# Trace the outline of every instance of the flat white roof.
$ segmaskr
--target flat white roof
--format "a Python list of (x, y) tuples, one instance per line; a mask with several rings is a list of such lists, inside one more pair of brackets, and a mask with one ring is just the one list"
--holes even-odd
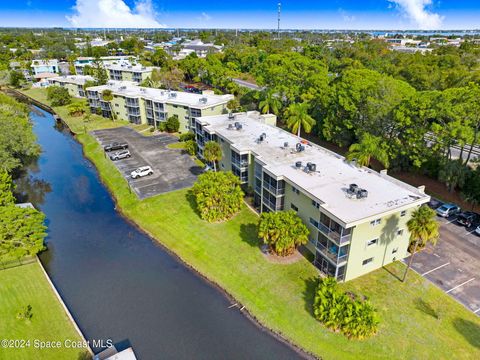
[(49, 79), (49, 81), (57, 81), (65, 83), (75, 84), (79, 85), (83, 85), (88, 81), (94, 81), (93, 77), (89, 75), (69, 75), (67, 76), (57, 76)]
[(148, 66), (148, 67), (144, 66), (140, 64), (133, 65), (126, 63), (122, 63), (124, 64), (106, 64), (104, 65), (106, 69), (113, 70), (123, 71), (132, 72), (151, 72), (155, 67)]
[[(421, 190), (393, 178), (383, 173), (378, 173), (368, 168), (357, 166), (347, 161), (341, 156), (317, 145), (313, 144), (277, 127), (265, 124), (261, 115), (257, 112), (235, 114), (235, 119), (230, 120), (228, 115), (210, 116), (198, 118), (208, 132), (213, 133), (229, 141), (234, 149), (241, 153), (252, 152), (258, 160), (264, 163), (264, 169), (273, 175), (286, 180), (318, 200), (323, 211), (337, 219), (344, 226), (349, 227), (366, 221), (370, 218), (381, 217), (387, 212), (395, 212), (414, 205), (428, 202), (430, 197)], [(368, 197), (361, 199), (351, 198), (346, 191), (350, 184), (355, 184), (368, 191)], [(316, 164), (316, 172), (306, 172), (305, 165), (309, 162)], [(305, 151), (296, 152), (296, 145), (300, 140), (304, 141)], [(243, 126), (241, 130), (229, 129), (228, 125), (238, 122)], [(265, 140), (261, 142), (257, 140), (263, 133), (267, 134)], [(299, 170), (295, 165), (297, 161), (302, 161), (302, 166)]]
[(114, 94), (121, 95), (128, 97), (139, 97), (162, 103), (167, 103), (197, 108), (201, 109), (210, 107), (225, 103), (234, 98), (234, 96), (229, 94), (225, 95), (203, 94), (196, 94), (187, 92), (173, 91), (136, 86), (131, 84), (131, 82), (110, 82), (106, 85), (90, 87), (86, 90), (101, 92), (106, 89), (110, 89)]
[(31, 65), (32, 67), (43, 66), (57, 66), (58, 64), (58, 60), (54, 59), (43, 59), (41, 60), (33, 60)]

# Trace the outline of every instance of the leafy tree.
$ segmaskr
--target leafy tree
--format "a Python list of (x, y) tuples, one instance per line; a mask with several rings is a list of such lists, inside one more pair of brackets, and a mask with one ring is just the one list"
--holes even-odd
[(286, 111), (286, 120), (287, 126), (293, 133), (297, 133), (297, 136), (300, 137), (302, 127), (305, 132), (310, 133), (312, 129), (316, 122), (308, 113), (309, 105), (306, 103), (294, 103), (289, 106)]
[(187, 140), (185, 143), (185, 150), (188, 154), (193, 156), (194, 155), (197, 153), (197, 143), (193, 140)]
[(375, 309), (368, 300), (361, 300), (357, 299), (355, 294), (341, 292), (338, 288), (337, 281), (333, 278), (328, 277), (319, 280), (316, 288), (313, 307), (315, 318), (321, 322), (328, 328), (334, 331), (340, 331), (349, 338), (356, 339), (364, 339), (374, 335), (378, 332), (379, 319)]
[(240, 180), (232, 172), (207, 172), (200, 175), (197, 181), (192, 188), (192, 193), (195, 198), (196, 204), (201, 218), (209, 222), (215, 222), (227, 220), (234, 216), (241, 208), (244, 195), (240, 187)]
[(413, 249), (406, 269), (402, 281), (405, 281), (408, 271), (410, 268), (417, 249), (418, 245), (424, 246), (429, 242), (435, 245), (439, 237), (439, 225), (435, 218), (437, 213), (425, 205), (423, 205), (414, 211), (411, 218), (407, 223), (407, 227), (410, 233), (410, 239), (413, 244)]
[(195, 140), (195, 134), (191, 132), (187, 132), (187, 133), (180, 134), (179, 139), (180, 142), (185, 142), (191, 140)]
[(20, 86), (25, 79), (24, 75), (20, 71), (12, 70), (9, 75), (9, 84), (12, 86), (16, 88), (20, 87)]
[(236, 98), (234, 98), (227, 103), (227, 107), (230, 111), (234, 112), (239, 111), (240, 107), (241, 108), (239, 100)]
[(259, 104), (260, 111), (264, 114), (269, 113), (277, 114), (278, 115), (282, 106), (282, 104), (278, 96), (271, 91), (267, 90), (262, 93), (261, 100)]
[(389, 162), (388, 153), (381, 138), (372, 135), (366, 132), (362, 137), (360, 142), (350, 146), (349, 151), (347, 155), (347, 159), (351, 161), (355, 159), (359, 166), (369, 166), (370, 164), (371, 158), (374, 158), (384, 165), (385, 167), (389, 167)]
[(114, 112), (112, 108), (111, 101), (113, 101), (113, 92), (109, 89), (104, 89), (102, 92), (102, 100), (106, 102), (107, 102), (109, 108), (109, 112), (112, 119), (113, 120), (115, 120), (115, 116)]
[(86, 111), (85, 104), (82, 102), (75, 102), (67, 106), (67, 108), (69, 115), (74, 116), (82, 116)]
[(180, 123), (177, 115), (172, 115), (174, 116), (169, 117), (166, 122), (165, 124), (166, 128), (167, 131), (171, 133), (176, 132), (178, 132), (180, 125)]
[(449, 191), (453, 192), (457, 186), (463, 187), (468, 173), (468, 169), (462, 164), (462, 159), (456, 160), (448, 160), (441, 162), (441, 166), (439, 172), (439, 180), (445, 183)]
[(216, 171), (216, 165), (217, 161), (220, 161), (222, 157), (222, 151), (220, 145), (215, 141), (208, 141), (205, 145), (204, 147), (203, 156), (208, 162), (213, 163), (214, 171)]
[(472, 211), (473, 207), (480, 204), (480, 167), (476, 167), (475, 171), (469, 171), (467, 176), (463, 187), (462, 194), (465, 200), (472, 204)]
[(14, 187), (11, 176), (6, 172), (0, 172), (0, 207), (1, 207), (14, 204), (15, 200), (14, 196), (13, 195), (13, 191)]
[(46, 228), (43, 224), (45, 219), (45, 215), (32, 208), (21, 208), (14, 205), (0, 206), (0, 260), (5, 260), (13, 258), (18, 259), (28, 256), (33, 256), (44, 249), (43, 241), (46, 235)]
[(63, 87), (55, 86), (49, 86), (47, 89), (47, 99), (51, 101), (50, 102), (52, 106), (62, 106), (70, 104), (72, 100), (72, 98), (67, 89)]
[(92, 70), (92, 74), (95, 79), (96, 85), (104, 85), (108, 83), (109, 77), (107, 72), (99, 58), (95, 58), (92, 64), (93, 66)]
[(272, 252), (280, 256), (287, 256), (292, 254), (298, 246), (305, 244), (308, 240), (309, 231), (295, 211), (291, 210), (289, 211), (267, 212), (263, 212), (260, 217), (258, 231), (258, 235), (269, 247)]

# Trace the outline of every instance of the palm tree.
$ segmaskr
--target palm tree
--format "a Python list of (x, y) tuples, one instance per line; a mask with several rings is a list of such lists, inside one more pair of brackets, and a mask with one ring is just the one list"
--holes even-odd
[(375, 158), (377, 160), (383, 165), (388, 168), (389, 164), (389, 159), (388, 154), (382, 143), (382, 138), (374, 136), (366, 132), (362, 137), (359, 143), (352, 144), (347, 155), (347, 159), (351, 162), (354, 158), (359, 166), (369, 166), (370, 164), (371, 158)]
[(429, 242), (435, 245), (439, 237), (439, 225), (435, 218), (435, 211), (425, 205), (414, 211), (411, 218), (407, 223), (407, 227), (410, 233), (410, 239), (413, 243), (413, 250), (410, 256), (410, 258), (402, 280), (404, 282), (406, 278), (408, 270), (410, 269), (418, 244), (425, 245)]
[(108, 104), (110, 114), (112, 118), (112, 120), (115, 120), (115, 118), (113, 110), (110, 102), (113, 100), (113, 94), (111, 90), (109, 89), (105, 89), (102, 93), (102, 100)]
[(208, 162), (213, 162), (214, 171), (216, 172), (216, 162), (222, 159), (222, 151), (220, 146), (217, 142), (213, 141), (208, 141), (205, 145), (204, 147), (203, 156)]
[(293, 133), (297, 133), (297, 136), (300, 137), (302, 126), (305, 133), (310, 133), (312, 129), (316, 122), (308, 113), (309, 108), (309, 104), (305, 102), (301, 103), (294, 103), (289, 106), (286, 111), (287, 121), (287, 126)]
[(282, 104), (277, 95), (276, 95), (271, 91), (266, 91), (262, 93), (262, 99), (259, 103), (259, 107), (261, 111), (263, 114), (270, 113), (278, 114)]

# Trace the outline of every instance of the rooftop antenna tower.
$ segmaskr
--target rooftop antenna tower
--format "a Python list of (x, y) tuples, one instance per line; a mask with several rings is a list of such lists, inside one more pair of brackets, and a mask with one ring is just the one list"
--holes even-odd
[(281, 2), (279, 2), (278, 5), (278, 11), (277, 28), (277, 38), (280, 39), (280, 27), (281, 11)]

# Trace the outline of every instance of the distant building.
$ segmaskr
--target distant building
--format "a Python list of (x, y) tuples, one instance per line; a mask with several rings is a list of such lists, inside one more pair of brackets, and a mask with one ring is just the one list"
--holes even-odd
[[(136, 57), (128, 56), (120, 55), (122, 56), (107, 56), (99, 58), (100, 63), (104, 66), (110, 64), (126, 64), (130, 65), (132, 61), (137, 61)], [(90, 66), (94, 63), (95, 59), (94, 57), (78, 57), (74, 63), (75, 70), (77, 75), (83, 75), (83, 70), (85, 66)]]
[(132, 65), (123, 63), (121, 64), (106, 64), (105, 67), (108, 72), (110, 80), (123, 81), (131, 81), (139, 83), (151, 76), (152, 72), (156, 67), (145, 67), (140, 64)]
[[(227, 112), (226, 106), (228, 102), (233, 99), (234, 95), (214, 95), (212, 91), (201, 94), (197, 94), (142, 87), (123, 82), (110, 82), (106, 85), (87, 88), (87, 96), (92, 113), (100, 112), (105, 117), (116, 117), (137, 124), (148, 124), (157, 127), (171, 116), (177, 116), (180, 123), (179, 133), (189, 132), (192, 128), (196, 117), (219, 114)], [(102, 100), (102, 92), (108, 89), (113, 93), (113, 99), (110, 103)]]
[(357, 166), (339, 155), (296, 136), (275, 126), (276, 116), (271, 114), (261, 115), (256, 112), (197, 117), (192, 127), (195, 133), (199, 156), (203, 156), (203, 149), (206, 142), (217, 141), (222, 149), (222, 158), (219, 162), (219, 169), (233, 172), (240, 180), (243, 186), (252, 189), (254, 207), (260, 212), (291, 210), (295, 211), (311, 231), (306, 248), (314, 254), (314, 264), (323, 273), (340, 281), (350, 280), (408, 256), (410, 237), (407, 225), (413, 211), (430, 200), (423, 187), (416, 188), (387, 175), (386, 170), (379, 173), (369, 168)]
[(55, 74), (59, 73), (59, 69), (58, 60), (54, 59), (50, 59), (52, 60), (33, 60), (31, 66), (34, 76), (36, 79), (38, 75), (47, 73), (51, 74)]
[(71, 96), (83, 98), (86, 97), (84, 86), (87, 81), (94, 81), (94, 78), (91, 76), (85, 75), (87, 76), (81, 75), (71, 75), (67, 76), (61, 76), (50, 78), (48, 80), (49, 85), (62, 87), (66, 88)]
[(223, 46), (215, 45), (212, 43), (204, 43), (198, 39), (197, 40), (187, 41), (181, 44), (181, 49), (177, 54), (173, 54), (171, 48), (169, 50), (170, 54), (174, 56), (174, 60), (179, 60), (183, 59), (192, 53), (196, 53), (197, 57), (203, 58), (207, 56), (208, 54), (221, 52), (223, 50)]

